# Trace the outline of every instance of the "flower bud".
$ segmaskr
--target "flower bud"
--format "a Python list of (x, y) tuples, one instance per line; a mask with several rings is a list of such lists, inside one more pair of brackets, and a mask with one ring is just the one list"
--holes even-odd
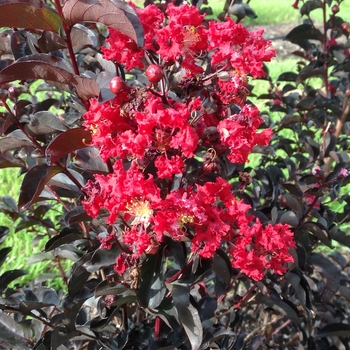
[(117, 76), (110, 81), (109, 85), (111, 92), (117, 95), (118, 94), (129, 89), (129, 87), (121, 77)]
[(335, 14), (339, 12), (339, 6), (338, 5), (334, 5), (334, 7), (333, 5), (331, 9), (333, 13), (334, 14)]
[(151, 83), (158, 83), (164, 76), (163, 70), (162, 70), (161, 66), (153, 64), (147, 68), (146, 72), (145, 72), (148, 79)]
[(18, 98), (20, 94), (20, 90), (16, 87), (14, 86), (12, 86), (8, 88), (8, 93), (11, 98)]

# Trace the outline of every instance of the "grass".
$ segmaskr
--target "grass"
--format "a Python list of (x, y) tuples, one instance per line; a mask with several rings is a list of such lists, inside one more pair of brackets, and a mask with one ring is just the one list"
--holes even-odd
[[(294, 0), (287, 0), (283, 1), (277, 0), (251, 0), (249, 4), (250, 6), (255, 12), (258, 17), (255, 19), (245, 18), (243, 23), (246, 25), (263, 25), (283, 23), (301, 22), (308, 17), (304, 16), (300, 18), (299, 11), (292, 7)], [(209, 5), (213, 10), (215, 17), (223, 11), (225, 1), (208, 0)], [(345, 1), (340, 5), (341, 13), (341, 17), (346, 21), (350, 20), (350, 1)], [(323, 22), (323, 14), (321, 9), (317, 9), (311, 12), (311, 16), (314, 21), (319, 22)], [(331, 12), (330, 7), (327, 7), (327, 19)], [(303, 3), (300, 1), (299, 9)]]
[[(11, 230), (4, 241), (0, 246), (0, 250), (6, 247), (11, 247), (11, 251), (7, 256), (2, 266), (0, 266), (0, 275), (10, 270), (20, 269), (28, 271), (27, 275), (17, 279), (9, 285), (13, 287), (16, 283), (27, 284), (35, 279), (47, 282), (46, 284), (57, 289), (63, 289), (64, 287), (60, 279), (55, 279), (55, 277), (61, 277), (55, 261), (49, 260), (42, 261), (28, 265), (30, 257), (34, 254), (42, 252), (48, 237), (44, 228), (37, 226), (24, 229), (16, 233), (15, 230), (21, 219), (14, 221), (7, 215), (0, 213), (0, 225), (7, 227)], [(14, 168), (8, 168), (4, 169), (0, 169), (0, 196), (12, 196), (16, 202), (18, 198), (21, 183), (23, 176), (18, 178), (18, 169)], [(48, 216), (51, 220), (55, 220), (56, 211), (53, 210), (48, 212)], [(67, 262), (63, 267), (68, 267)]]

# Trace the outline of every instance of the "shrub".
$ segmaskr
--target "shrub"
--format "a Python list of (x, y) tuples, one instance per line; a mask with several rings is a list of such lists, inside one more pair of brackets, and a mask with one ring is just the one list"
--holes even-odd
[[(261, 30), (249, 31), (239, 23), (246, 15), (254, 18), (255, 14), (248, 4), (237, 2), (228, 3), (219, 21), (206, 21), (199, 11), (201, 3), (149, 3), (142, 9), (119, 0), (82, 1), (67, 0), (62, 7), (58, 0), (52, 7), (42, 1), (1, 1), (1, 21), (6, 28), (0, 37), (1, 65), (2, 136), (0, 143), (2, 167), (20, 167), (24, 173), (17, 209), (9, 197), (3, 196), (1, 210), (15, 219), (21, 218), (19, 229), (46, 225), (48, 238), (44, 252), (38, 259), (52, 259), (60, 269), (67, 291), (58, 291), (44, 283), (13, 287), (9, 284), (24, 274), (23, 270), (5, 271), (0, 277), (2, 291), (0, 320), (2, 347), (10, 349), (170, 349), (251, 349), (276, 347), (322, 349), (348, 347), (348, 256), (340, 250), (324, 255), (319, 247), (349, 246), (349, 239), (343, 230), (349, 222), (349, 197), (346, 190), (348, 179), (349, 51), (343, 39), (349, 37), (349, 24), (340, 17), (342, 1), (306, 1), (299, 10), (310, 21), (294, 28), (285, 38), (302, 48), (294, 53), (301, 58), (298, 73), (285, 72), (273, 83), (263, 63), (273, 59), (274, 53)], [(269, 111), (263, 114), (248, 100), (255, 79), (265, 79), (270, 82), (270, 90), (258, 98), (267, 100)], [(52, 202), (58, 202), (64, 212), (55, 225), (44, 217), (51, 210)], [(317, 8), (324, 10), (324, 25), (321, 31), (311, 20), (311, 13)], [(61, 262), (62, 257), (74, 262), (67, 277)], [(262, 154), (256, 165), (248, 164), (251, 153)], [(0, 249), (0, 261), (4, 262), (11, 248)], [(2, 227), (1, 242), (6, 242), (8, 227)], [(322, 78), (318, 87), (314, 77)], [(227, 14), (236, 15), (236, 23)]]

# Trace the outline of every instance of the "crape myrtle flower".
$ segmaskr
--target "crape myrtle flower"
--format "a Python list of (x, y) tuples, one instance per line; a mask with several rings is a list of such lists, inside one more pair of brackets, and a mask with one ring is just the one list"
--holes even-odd
[[(85, 186), (86, 199), (82, 202), (86, 211), (92, 217), (107, 213), (106, 223), (113, 225), (118, 219), (118, 234), (112, 233), (101, 239), (101, 248), (110, 249), (117, 241), (127, 249), (116, 258), (115, 271), (121, 275), (131, 272), (142, 260), (143, 254), (156, 254), (165, 237), (185, 242), (191, 251), (203, 258), (211, 258), (224, 241), (229, 242), (232, 265), (255, 280), (261, 280), (268, 269), (282, 275), (286, 270), (286, 263), (294, 261), (288, 249), (295, 246), (292, 233), (287, 224), (264, 225), (251, 214), (251, 207), (235, 197), (231, 184), (226, 179), (220, 163), (222, 157), (239, 164), (246, 162), (254, 147), (268, 144), (272, 134), (271, 129), (258, 130), (263, 122), (256, 107), (246, 104), (248, 77), (258, 78), (264, 76), (263, 63), (269, 61), (275, 54), (274, 50), (269, 50), (270, 42), (263, 39), (261, 30), (251, 32), (229, 18), (223, 23), (212, 22), (204, 23), (204, 18), (194, 6), (169, 4), (164, 13), (153, 5), (137, 10), (145, 35), (145, 45), (140, 49), (132, 39), (111, 28), (106, 47), (102, 48), (104, 58), (118, 62), (127, 72), (134, 68), (146, 70), (148, 63), (157, 64), (164, 73), (159, 82), (147, 86), (133, 85), (126, 79), (127, 87), (111, 100), (101, 103), (94, 99), (90, 100), (90, 108), (84, 115), (84, 126), (91, 131), (93, 145), (99, 149), (101, 159), (111, 165), (109, 174), (96, 174)], [(197, 164), (201, 157), (204, 165), (193, 171), (190, 164)]]

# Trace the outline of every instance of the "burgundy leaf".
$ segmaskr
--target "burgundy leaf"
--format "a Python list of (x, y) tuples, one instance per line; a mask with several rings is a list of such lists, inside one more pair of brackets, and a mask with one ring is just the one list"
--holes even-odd
[(106, 164), (104, 163), (99, 155), (99, 150), (93, 147), (88, 147), (83, 149), (78, 150), (75, 159), (75, 163), (74, 161), (75, 166), (85, 171), (87, 171), (97, 173), (108, 173), (108, 168)]
[(83, 22), (99, 22), (111, 27), (119, 31), (133, 39), (139, 46), (143, 46), (144, 40), (143, 28), (138, 18), (136, 13), (132, 7), (122, 0), (83, 0), (85, 1), (77, 0), (68, 0), (63, 7), (63, 17), (68, 26), (73, 27), (76, 23)]
[(57, 166), (49, 166), (45, 164), (39, 164), (30, 169), (24, 178), (21, 186), (19, 199), (18, 204), (19, 209), (26, 209), (36, 202), (45, 186), (48, 181), (55, 175), (62, 171), (62, 168)]
[(72, 29), (71, 34), (71, 38), (72, 44), (74, 47), (85, 46), (97, 47), (98, 43), (98, 40), (94, 32), (88, 28), (80, 24), (75, 24), (75, 25)]
[(43, 53), (47, 53), (65, 48), (67, 47), (66, 42), (57, 34), (53, 32), (49, 31), (44, 31), (41, 36), (38, 40), (38, 44), (39, 48)]
[(10, 41), (12, 31), (11, 30), (7, 30), (0, 33), (0, 53), (3, 52), (11, 52), (11, 48)]
[(47, 30), (57, 32), (61, 26), (61, 19), (57, 12), (45, 5), (44, 1), (38, 0), (0, 0), (0, 22), (2, 27), (9, 27), (30, 29), (37, 30)]
[(92, 79), (78, 76), (68, 70), (72, 69), (65, 63), (65, 61), (57, 57), (45, 54), (34, 54), (22, 58), (18, 60), (11, 65), (7, 67), (0, 72), (0, 84), (2, 84), (16, 80), (38, 79), (42, 79), (65, 85), (70, 85), (75, 88), (79, 97), (85, 100), (99, 95), (99, 88), (96, 82)]
[(7, 136), (0, 139), (0, 149), (2, 154), (7, 151), (17, 149), (28, 146), (33, 146), (33, 145), (29, 138), (20, 130), (16, 130)]
[(57, 161), (61, 158), (69, 154), (70, 153), (82, 148), (88, 147), (91, 142), (91, 132), (83, 128), (73, 128), (75, 129), (70, 129), (66, 131), (58, 136), (47, 146), (46, 151), (46, 156), (50, 157), (51, 163), (55, 163)]

